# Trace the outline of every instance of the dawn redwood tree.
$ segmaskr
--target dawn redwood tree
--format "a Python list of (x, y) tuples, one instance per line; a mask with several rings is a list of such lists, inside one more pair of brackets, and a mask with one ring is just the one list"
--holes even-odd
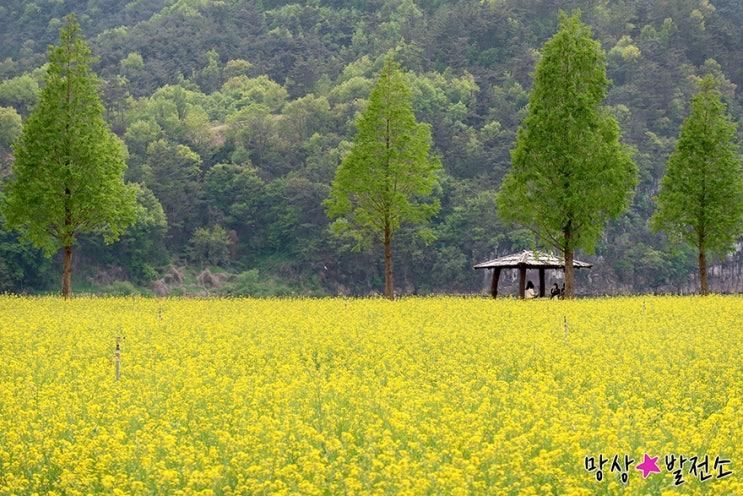
[(104, 110), (98, 93), (99, 81), (91, 69), (92, 53), (81, 35), (79, 26), (74, 16), (68, 16), (60, 33), (60, 45), (50, 47), (48, 68), (39, 102), (26, 121), (15, 145), (12, 175), (7, 186), (4, 213), (8, 224), (16, 229), (49, 256), (61, 248), (64, 254), (63, 261), (62, 294), (68, 298), (71, 294), (73, 248), (79, 235), (85, 233), (101, 233), (107, 242), (115, 241), (136, 218), (135, 190), (123, 182), (126, 151), (123, 144), (108, 128), (104, 119)]
[(651, 220), (651, 225), (655, 231), (663, 230), (674, 238), (681, 239), (697, 249), (700, 286), (700, 292), (705, 295), (709, 292), (707, 273), (707, 254), (724, 255), (733, 250), (735, 241), (743, 234), (743, 162), (736, 143), (736, 125), (727, 113), (714, 77), (708, 75), (700, 83), (699, 91), (692, 100), (690, 114), (682, 126), (676, 147), (669, 160), (656, 201), (658, 207)]
[(330, 226), (336, 234), (351, 236), (355, 240), (357, 249), (367, 246), (372, 239), (377, 238), (384, 247), (385, 284), (384, 293), (387, 298), (394, 299), (393, 260), (392, 241), (402, 224), (414, 226), (423, 237), (430, 239), (431, 231), (426, 228), (428, 221), (439, 210), (439, 202), (430, 197), (439, 184), (440, 161), (431, 155), (431, 125), (417, 122), (413, 111), (411, 92), (407, 78), (392, 59), (388, 58), (371, 93), (367, 107), (357, 122), (357, 132), (351, 149), (338, 168), (326, 205), (328, 216), (336, 221)]
[(528, 113), (518, 131), (516, 144), (512, 152), (512, 167), (506, 176), (497, 197), (498, 213), (504, 220), (527, 227), (536, 235), (538, 242), (559, 250), (565, 257), (565, 297), (574, 296), (574, 253), (577, 248), (592, 252), (608, 219), (616, 217), (627, 208), (637, 181), (637, 168), (628, 149), (620, 143), (620, 131), (617, 121), (601, 104), (606, 96), (608, 84), (604, 52), (588, 26), (582, 23), (579, 12), (569, 16), (561, 13), (559, 31), (544, 45), (541, 59), (537, 66), (528, 105)]

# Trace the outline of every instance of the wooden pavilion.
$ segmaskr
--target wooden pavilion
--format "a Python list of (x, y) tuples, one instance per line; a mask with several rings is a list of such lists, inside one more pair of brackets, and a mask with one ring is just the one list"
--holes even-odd
[[(500, 274), (502, 269), (519, 269), (519, 297), (523, 299), (525, 295), (526, 275), (527, 269), (539, 269), (539, 297), (545, 297), (545, 269), (551, 269), (553, 270), (560, 269), (564, 270), (565, 265), (564, 260), (550, 253), (540, 252), (525, 250), (520, 253), (512, 254), (475, 265), (474, 269), (492, 269), (493, 273), (491, 291), (493, 298), (497, 298)], [(576, 268), (591, 268), (593, 264), (574, 260), (572, 265)]]

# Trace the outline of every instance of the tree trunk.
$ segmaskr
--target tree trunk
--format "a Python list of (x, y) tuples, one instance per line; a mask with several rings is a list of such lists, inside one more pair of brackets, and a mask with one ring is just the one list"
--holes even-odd
[(62, 279), (62, 295), (65, 299), (70, 298), (72, 291), (72, 265), (73, 251), (72, 246), (65, 246), (64, 249), (63, 272)]
[[(64, 226), (65, 226), (63, 239), (64, 247), (63, 272), (62, 279), (62, 296), (66, 299), (70, 298), (72, 293), (72, 273), (73, 251), (72, 221), (71, 196), (71, 189), (65, 186), (64, 212), (65, 210)], [(70, 97), (69, 94), (69, 86), (68, 89), (68, 101)]]
[(574, 268), (573, 264), (574, 258), (574, 252), (572, 248), (566, 248), (564, 251), (564, 259), (565, 265), (564, 269), (565, 283), (565, 291), (564, 298), (569, 299), (574, 298)]
[(565, 280), (564, 285), (565, 290), (563, 298), (567, 299), (572, 299), (574, 296), (574, 268), (573, 264), (574, 258), (574, 249), (572, 241), (572, 220), (569, 220), (563, 230), (564, 238), (564, 271)]
[(700, 248), (698, 258), (700, 281), (700, 291), (702, 295), (708, 295), (709, 291), (708, 282), (707, 266), (706, 261), (706, 256), (704, 248)]
[(393, 300), (394, 298), (393, 265), (392, 244), (391, 246), (392, 239), (390, 226), (386, 224), (384, 235), (384, 251), (385, 273), (385, 283), (384, 294), (386, 298)]

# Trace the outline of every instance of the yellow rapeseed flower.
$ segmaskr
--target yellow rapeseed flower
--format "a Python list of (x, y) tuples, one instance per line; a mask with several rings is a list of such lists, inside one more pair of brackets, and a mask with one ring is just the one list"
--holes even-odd
[[(616, 494), (743, 495), (743, 360), (743, 299), (739, 297), (642, 297), (565, 301), (527, 301), (440, 297), (389, 301), (374, 299), (257, 299), (33, 298), (0, 295), (0, 494), (126, 494), (241, 495), (245, 494), (568, 495)], [(684, 466), (684, 484), (676, 487), (664, 455), (709, 456), (709, 480), (702, 482)], [(660, 471), (644, 478), (636, 468), (645, 453), (657, 457)], [(122, 336), (121, 380), (114, 379), (113, 348), (117, 336)], [(621, 471), (611, 470), (613, 456), (633, 458), (624, 484)], [(586, 468), (587, 456), (599, 464), (599, 455), (609, 459), (601, 474)], [(729, 461), (730, 476), (718, 479), (715, 458)]]

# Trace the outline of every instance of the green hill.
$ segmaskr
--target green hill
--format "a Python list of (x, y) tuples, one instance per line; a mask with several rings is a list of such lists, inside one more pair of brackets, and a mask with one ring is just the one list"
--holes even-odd
[[(496, 255), (532, 246), (528, 233), (505, 228), (498, 221), (492, 197), (510, 163), (509, 154), (524, 108), (539, 47), (557, 28), (558, 10), (580, 8), (606, 52), (612, 85), (607, 103), (620, 121), (625, 142), (635, 147), (641, 179), (631, 211), (609, 226), (596, 256), (584, 256), (596, 265), (581, 287), (588, 293), (685, 290), (695, 265), (694, 257), (646, 228), (659, 182), (699, 76), (710, 73), (723, 82), (730, 111), (739, 121), (743, 104), (743, 4), (735, 0), (629, 0), (614, 2), (531, 0), (289, 2), (229, 0), (35, 1), (7, 0), (0, 8), (0, 107), (13, 108), (24, 117), (35, 102), (48, 44), (56, 41), (61, 18), (74, 10), (95, 51), (108, 120), (130, 149), (128, 179), (143, 184), (149, 215), (118, 243), (108, 248), (93, 239), (84, 239), (79, 263), (85, 280), (101, 281), (113, 274), (148, 287), (172, 266), (187, 266), (195, 274), (209, 264), (235, 274), (256, 269), (271, 283), (315, 293), (365, 293), (380, 289), (381, 259), (376, 252), (358, 255), (329, 234), (323, 205), (337, 164), (349, 146), (355, 114), (363, 107), (384, 55), (392, 51), (411, 77), (418, 120), (432, 123), (435, 146), (446, 171), (441, 196), (442, 210), (433, 222), (438, 241), (427, 247), (405, 231), (396, 242), (399, 291), (406, 293), (479, 291), (483, 282), (470, 265)], [(0, 225), (0, 290), (42, 290), (56, 283), (56, 272)], [(7, 140), (0, 139), (0, 163), (5, 170), (12, 159)], [(0, 118), (0, 137), (11, 124)], [(738, 266), (735, 258), (719, 270)]]

